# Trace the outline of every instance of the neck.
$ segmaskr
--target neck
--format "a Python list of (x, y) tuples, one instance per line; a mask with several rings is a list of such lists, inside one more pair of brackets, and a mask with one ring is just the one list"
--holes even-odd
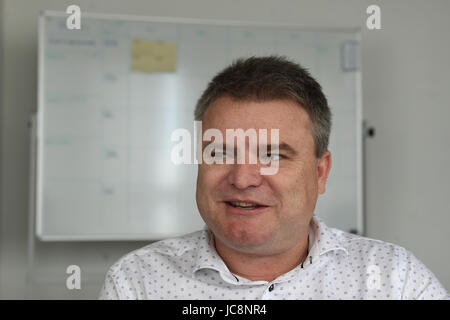
[(280, 253), (264, 255), (252, 254), (242, 252), (226, 245), (215, 236), (215, 244), (217, 252), (221, 256), (228, 268), (232, 273), (253, 281), (263, 280), (269, 282), (293, 269), (303, 262), (307, 258), (309, 242), (308, 230), (299, 242), (287, 250)]

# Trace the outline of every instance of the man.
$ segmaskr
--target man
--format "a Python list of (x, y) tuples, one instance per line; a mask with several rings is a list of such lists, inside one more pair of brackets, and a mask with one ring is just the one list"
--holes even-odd
[[(237, 61), (217, 75), (209, 84), (196, 106), (195, 119), (202, 122), (202, 130), (217, 129), (226, 137), (226, 129), (261, 130), (279, 129), (279, 141), (265, 141), (269, 159), (277, 161), (277, 173), (261, 175), (262, 162), (250, 163), (246, 155), (244, 163), (200, 163), (199, 167), (196, 198), (199, 211), (207, 226), (202, 230), (178, 238), (159, 241), (126, 255), (109, 269), (100, 297), (105, 299), (448, 299), (446, 291), (432, 273), (408, 251), (396, 245), (347, 233), (328, 227), (313, 214), (318, 196), (325, 192), (326, 181), (331, 167), (331, 155), (327, 149), (331, 125), (331, 114), (320, 85), (300, 66), (281, 57), (270, 56)], [(214, 159), (233, 157), (240, 150), (227, 148), (229, 140), (213, 153)], [(244, 146), (246, 152), (252, 148), (246, 140)]]

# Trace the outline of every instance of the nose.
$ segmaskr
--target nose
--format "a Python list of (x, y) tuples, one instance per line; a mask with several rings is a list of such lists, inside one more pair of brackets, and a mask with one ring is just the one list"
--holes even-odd
[(233, 164), (228, 176), (228, 182), (232, 185), (239, 189), (245, 189), (251, 187), (256, 187), (260, 186), (263, 181), (263, 178), (260, 173), (260, 167), (256, 164), (238, 164)]

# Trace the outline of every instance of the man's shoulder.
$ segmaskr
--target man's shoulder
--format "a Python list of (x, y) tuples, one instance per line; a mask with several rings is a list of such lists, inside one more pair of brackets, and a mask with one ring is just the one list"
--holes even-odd
[(351, 270), (357, 270), (367, 281), (367, 275), (376, 276), (380, 278), (380, 292), (384, 290), (390, 290), (391, 297), (397, 296), (400, 299), (448, 299), (449, 297), (445, 290), (431, 270), (426, 267), (411, 251), (399, 245), (389, 242), (350, 233), (337, 229), (327, 227), (328, 235), (329, 239), (334, 239), (347, 253), (347, 255), (339, 255), (339, 259), (338, 263), (345, 265)]
[(386, 241), (351, 233), (338, 229), (327, 227), (332, 236), (347, 252), (351, 256), (370, 257), (374, 259), (378, 258), (381, 259), (388, 257), (388, 260), (392, 259), (395, 260), (406, 260), (411, 252), (399, 245)]
[(207, 234), (207, 230), (200, 230), (191, 233), (154, 242), (143, 247), (139, 248), (124, 255), (120, 258), (110, 267), (110, 271), (126, 270), (131, 266), (135, 266), (140, 263), (145, 263), (147, 266), (152, 264), (153, 261), (160, 259), (167, 259), (179, 257), (196, 251), (199, 245), (200, 241), (204, 240)]

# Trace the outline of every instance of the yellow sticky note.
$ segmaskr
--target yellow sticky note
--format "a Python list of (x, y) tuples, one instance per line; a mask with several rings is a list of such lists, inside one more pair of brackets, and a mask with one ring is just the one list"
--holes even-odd
[(174, 72), (176, 67), (176, 43), (160, 41), (139, 40), (135, 39), (132, 43), (132, 62), (131, 67), (132, 71), (147, 72)]

